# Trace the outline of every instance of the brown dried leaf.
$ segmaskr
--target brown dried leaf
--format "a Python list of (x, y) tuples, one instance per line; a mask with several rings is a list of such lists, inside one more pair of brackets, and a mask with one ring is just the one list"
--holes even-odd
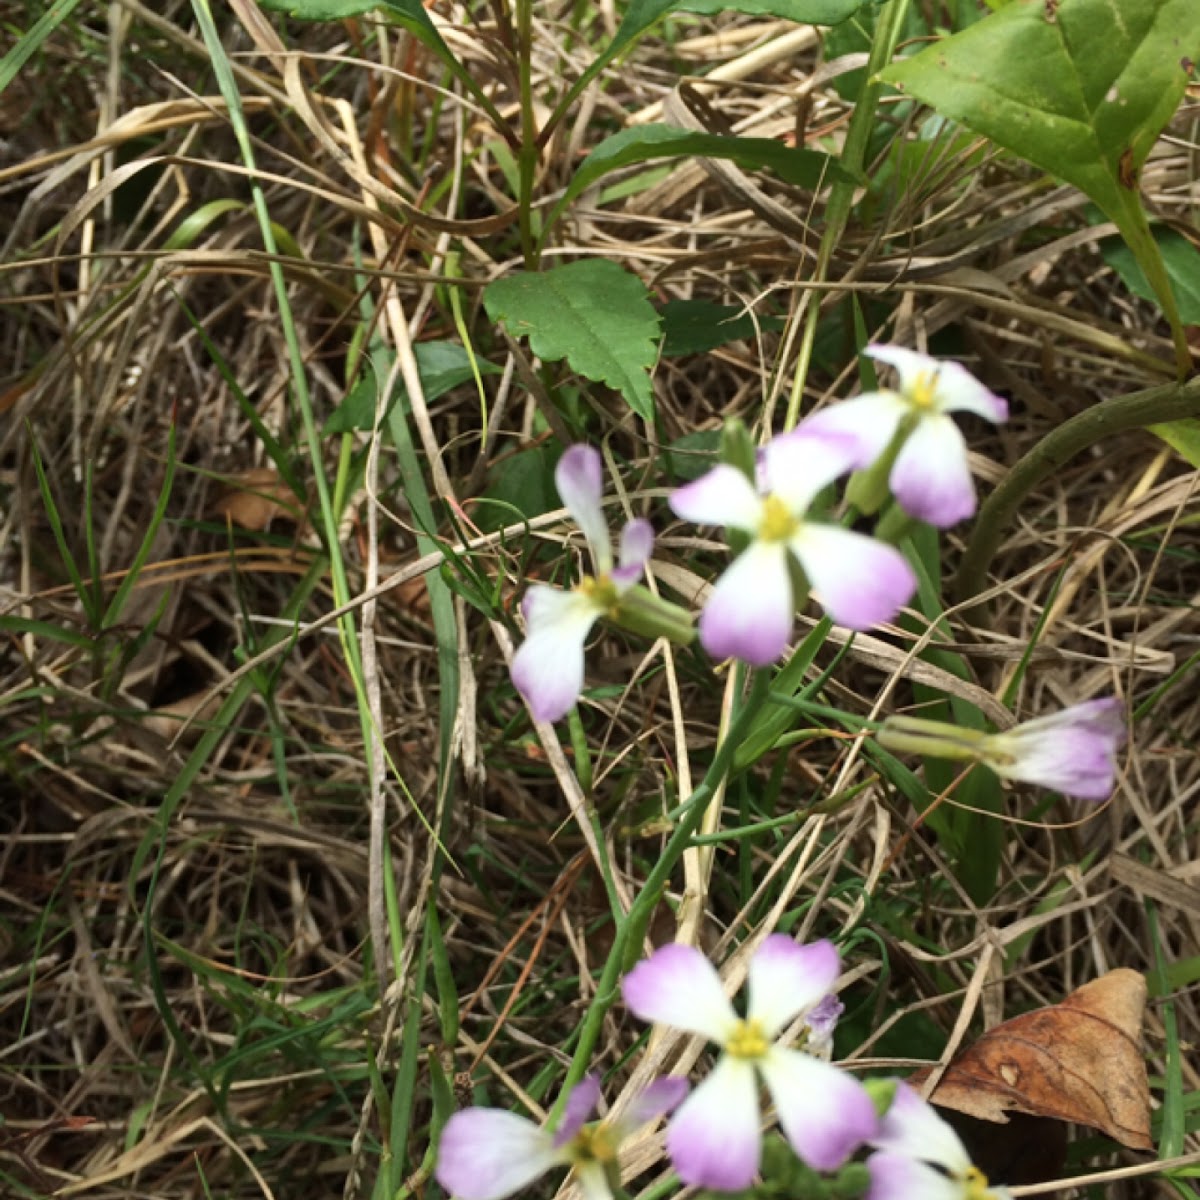
[(243, 528), (256, 531), (265, 531), (277, 516), (296, 521), (299, 511), (295, 495), (275, 469), (271, 467), (253, 468), (231, 478), (229, 488), (213, 506), (216, 514)]
[(1132, 1148), (1150, 1150), (1150, 1097), (1140, 1038), (1147, 986), (1143, 977), (1133, 970), (1118, 969), (1078, 989), (1056, 1005), (1025, 1014), (992, 1029), (952, 1061), (929, 1099), (936, 1104), (986, 1121), (1006, 1123), (1011, 1111), (1088, 1125)]

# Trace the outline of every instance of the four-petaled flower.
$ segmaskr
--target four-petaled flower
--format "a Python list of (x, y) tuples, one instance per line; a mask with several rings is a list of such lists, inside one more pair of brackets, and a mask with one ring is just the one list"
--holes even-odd
[(886, 452), (903, 425), (908, 434), (891, 467), (888, 482), (901, 508), (910, 515), (943, 528), (971, 516), (976, 504), (963, 436), (948, 414), (957, 411), (971, 411), (996, 424), (1007, 419), (1007, 403), (984, 387), (960, 364), (936, 359), (901, 347), (870, 345), (864, 353), (894, 367), (899, 375), (899, 388), (876, 391), (831, 406), (809, 417), (799, 427), (800, 431), (849, 435), (859, 443), (862, 453), (855, 466), (864, 469)]
[(1112, 696), (1074, 705), (1057, 713), (1020, 723), (1008, 731), (992, 734), (935, 721), (903, 716), (887, 717), (877, 737), (883, 747), (952, 759), (981, 761), (1003, 778), (1036, 784), (1070, 797), (1103, 802), (1112, 792), (1117, 771), (1116, 754), (1126, 735), (1123, 703)]
[(749, 1000), (746, 1018), (739, 1018), (724, 992), (718, 972), (696, 948), (680, 944), (664, 945), (631, 971), (621, 984), (626, 1005), (639, 1017), (701, 1034), (722, 1046), (723, 1052), (714, 1070), (673, 1115), (667, 1134), (667, 1147), (679, 1177), (688, 1185), (736, 1191), (750, 1185), (759, 1167), (762, 1134), (757, 1078), (761, 1074), (773, 1099), (784, 1134), (800, 1158), (817, 1170), (837, 1169), (877, 1128), (877, 1114), (869, 1095), (859, 1082), (829, 1063), (776, 1043), (777, 1035), (794, 1016), (818, 1006), (839, 975), (839, 953), (829, 940), (801, 946), (787, 935), (767, 936), (749, 966)]
[(564, 452), (555, 471), (558, 493), (588, 542), (596, 574), (584, 576), (572, 591), (535, 583), (527, 590), (522, 605), (528, 636), (513, 658), (511, 678), (537, 720), (557, 721), (574, 706), (582, 689), (584, 670), (584, 643), (597, 618), (615, 613), (624, 592), (639, 581), (653, 548), (653, 531), (648, 521), (633, 519), (622, 530), (618, 565), (614, 566), (610, 538), (601, 503), (603, 491), (602, 463), (598, 452), (587, 445), (573, 445)]
[(687, 1093), (688, 1083), (680, 1077), (657, 1078), (631, 1102), (626, 1112), (614, 1120), (587, 1124), (600, 1098), (599, 1082), (589, 1075), (570, 1092), (559, 1128), (553, 1134), (520, 1115), (499, 1109), (474, 1107), (456, 1112), (447, 1122), (441, 1136), (435, 1173), (440, 1185), (457, 1200), (502, 1200), (557, 1166), (570, 1166), (587, 1200), (612, 1200), (610, 1180), (616, 1176), (619, 1145), (633, 1130), (672, 1110)]
[(671, 508), (684, 519), (736, 528), (751, 534), (753, 540), (719, 579), (699, 621), (701, 642), (714, 658), (736, 657), (756, 666), (768, 665), (782, 655), (791, 632), (795, 606), (791, 562), (797, 563), (835, 623), (860, 631), (891, 619), (916, 590), (915, 573), (895, 547), (833, 525), (804, 519), (818, 492), (854, 466), (859, 447), (854, 439), (840, 434), (806, 436), (798, 431), (774, 438), (762, 449), (758, 488), (737, 468), (724, 463), (669, 496)]
[(878, 1133), (869, 1139), (878, 1150), (866, 1160), (871, 1182), (865, 1200), (1008, 1200), (1010, 1194), (1003, 1187), (989, 1187), (986, 1177), (971, 1161), (955, 1131), (907, 1084), (899, 1081), (893, 1102), (882, 1119)]

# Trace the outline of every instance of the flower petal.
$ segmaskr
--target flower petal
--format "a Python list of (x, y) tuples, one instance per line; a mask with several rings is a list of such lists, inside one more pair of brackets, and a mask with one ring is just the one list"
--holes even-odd
[(614, 1123), (620, 1141), (636, 1128), (653, 1121), (676, 1108), (688, 1094), (689, 1086), (687, 1079), (681, 1076), (658, 1077), (633, 1098), (625, 1112)]
[(845, 1006), (834, 993), (828, 993), (805, 1016), (809, 1032), (805, 1048), (806, 1052), (827, 1060), (832, 1056), (834, 1035), (838, 1021), (845, 1010)]
[(584, 643), (593, 624), (600, 614), (597, 608), (584, 596), (543, 585), (532, 585), (522, 603), (530, 634), (514, 656), (511, 671), (513, 682), (537, 720), (554, 721), (565, 715), (576, 702), (582, 689), (584, 669)]
[(757, 528), (762, 516), (762, 503), (754, 487), (742, 472), (727, 464), (719, 464), (703, 476), (671, 493), (667, 500), (678, 517), (698, 523), (729, 526), (754, 532)]
[(777, 660), (785, 650), (793, 626), (794, 602), (784, 543), (755, 541), (736, 559), (719, 579), (702, 613), (699, 627), (701, 642), (714, 659), (735, 657), (759, 667)]
[(595, 1074), (589, 1074), (574, 1087), (568, 1096), (560, 1123), (553, 1136), (553, 1145), (557, 1148), (563, 1147), (572, 1140), (582, 1127), (588, 1122), (598, 1105), (601, 1093), (599, 1079)]
[(897, 393), (887, 390), (867, 393), (853, 399), (828, 406), (803, 420), (796, 429), (797, 434), (808, 432), (815, 435), (838, 435), (852, 439), (856, 443), (859, 453), (855, 467), (861, 469), (868, 467), (887, 449), (908, 406)]
[(451, 1116), (442, 1132), (435, 1172), (439, 1184), (450, 1194), (462, 1200), (500, 1200), (523, 1188), (550, 1168), (566, 1161), (564, 1153), (554, 1148), (549, 1134), (529, 1120), (506, 1110), (476, 1107), (463, 1110)]
[(814, 430), (806, 422), (790, 433), (772, 439), (763, 449), (763, 476), (767, 491), (779, 497), (794, 516), (803, 517), (818, 493), (837, 478), (869, 460), (869, 448), (847, 432)]
[(737, 1018), (716, 970), (704, 955), (692, 946), (673, 943), (660, 947), (631, 970), (621, 982), (625, 1005), (642, 1020), (661, 1023), (704, 1035), (722, 1045), (737, 1024)]
[(629, 521), (624, 527), (621, 535), (618, 567), (611, 572), (612, 579), (621, 589), (631, 585), (640, 579), (653, 551), (654, 539), (653, 528), (649, 521), (640, 518)]
[(870, 1177), (870, 1184), (864, 1200), (964, 1200), (964, 1190), (961, 1183), (952, 1180), (935, 1169), (915, 1159), (897, 1153), (879, 1152), (869, 1157), (866, 1163)]
[(678, 1175), (685, 1184), (727, 1191), (739, 1190), (751, 1185), (759, 1166), (761, 1147), (761, 1120), (754, 1069), (745, 1061), (723, 1056), (711, 1074), (687, 1099), (674, 1115), (667, 1132), (667, 1148)]
[(598, 571), (605, 574), (611, 567), (612, 558), (608, 529), (602, 506), (603, 486), (603, 468), (600, 454), (593, 447), (577, 444), (567, 448), (559, 460), (555, 472), (556, 487), (564, 504), (583, 533), (591, 549)]
[(970, 411), (994, 423), (1007, 420), (1008, 408), (1006, 401), (990, 392), (960, 364), (947, 360), (940, 360), (906, 348), (874, 344), (867, 347), (865, 353), (896, 368), (900, 378), (900, 392), (911, 393), (924, 378), (933, 382), (933, 407), (937, 412)]
[(830, 990), (840, 971), (840, 956), (833, 942), (825, 940), (803, 945), (785, 934), (772, 934), (761, 943), (748, 966), (749, 992), (748, 1017), (759, 1022), (765, 1036), (773, 1039), (792, 1017), (816, 1005)]
[(893, 547), (863, 535), (829, 525), (807, 522), (789, 544), (800, 563), (818, 598), (835, 622), (852, 630), (863, 630), (892, 619), (916, 591), (916, 577), (903, 555)]
[(803, 1161), (816, 1170), (832, 1170), (843, 1164), (855, 1150), (877, 1132), (879, 1121), (872, 1099), (858, 1080), (833, 1065), (798, 1051), (775, 1046), (759, 1064), (777, 1110), (780, 1125), (792, 1147)]
[(613, 1194), (604, 1168), (599, 1162), (589, 1161), (575, 1166), (575, 1177), (578, 1182), (585, 1200), (612, 1200)]
[(1101, 802), (1112, 793), (1117, 772), (1116, 752), (1125, 739), (1124, 705), (1110, 696), (1070, 707), (1058, 713), (1026, 722), (1005, 733), (993, 735), (986, 740), (985, 760), (1001, 776), (1041, 785), (1066, 795)]
[(975, 491), (969, 468), (966, 445), (961, 433), (949, 417), (931, 413), (923, 416), (904, 444), (891, 471), (889, 483), (902, 509), (910, 515), (943, 529), (973, 515), (976, 505)]
[(954, 1129), (938, 1115), (932, 1106), (922, 1099), (914, 1089), (902, 1081), (898, 1081), (894, 1099), (880, 1124), (878, 1132), (869, 1139), (872, 1145), (880, 1149), (919, 1158), (943, 1168), (952, 1174), (961, 1177), (971, 1168), (971, 1162), (966, 1150)]

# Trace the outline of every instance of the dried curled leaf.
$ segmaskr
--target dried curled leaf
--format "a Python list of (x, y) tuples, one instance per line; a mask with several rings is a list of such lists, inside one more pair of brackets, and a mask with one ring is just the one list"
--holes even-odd
[(215, 514), (242, 528), (257, 531), (265, 531), (276, 518), (298, 520), (299, 507), (294, 493), (273, 467), (252, 468), (229, 479), (229, 487), (214, 506)]
[(1134, 1149), (1150, 1150), (1150, 1096), (1140, 1037), (1147, 990), (1145, 979), (1135, 971), (1120, 968), (1078, 989), (1056, 1005), (1025, 1014), (992, 1029), (952, 1061), (930, 1098), (933, 1103), (989, 1122), (1006, 1123), (1011, 1112), (1085, 1124)]

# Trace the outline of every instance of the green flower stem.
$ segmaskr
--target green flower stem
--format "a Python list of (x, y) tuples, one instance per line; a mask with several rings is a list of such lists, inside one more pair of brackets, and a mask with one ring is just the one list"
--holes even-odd
[(983, 731), (928, 719), (899, 716), (890, 716), (875, 735), (879, 745), (890, 751), (961, 761), (977, 761), (985, 752), (990, 735)]
[[(982, 505), (953, 584), (953, 593), (961, 604), (980, 594), (987, 585), (988, 569), (1008, 525), (1027, 496), (1046, 479), (1061, 471), (1070, 460), (1106, 437), (1162, 423), (1200, 416), (1200, 375), (1182, 384), (1167, 384), (1104, 400), (1063, 423), (1033, 448), (1013, 468)], [(986, 615), (979, 604), (965, 615), (976, 623)]]
[(636, 930), (644, 930), (677, 862), (692, 843), (693, 835), (704, 815), (709, 800), (730, 769), (734, 752), (753, 724), (770, 695), (770, 674), (766, 670), (755, 673), (750, 693), (730, 728), (728, 735), (718, 746), (705, 776), (689, 798), (667, 843), (626, 915), (617, 927), (613, 944), (598, 981), (594, 1000), (580, 1025), (578, 1040), (560, 1095), (550, 1114), (550, 1125), (554, 1125), (560, 1117), (569, 1091), (587, 1074), (593, 1051), (602, 1029), (604, 1017), (619, 995), (619, 980), (626, 961), (631, 933)]
[(911, 517), (896, 503), (892, 503), (882, 515), (877, 524), (874, 535), (878, 540), (898, 546), (916, 527), (917, 521)]
[[(850, 214), (855, 192), (863, 175), (868, 144), (876, 120), (878, 100), (882, 85), (876, 77), (893, 56), (908, 7), (908, 0), (888, 0), (880, 9), (866, 70), (866, 80), (850, 120), (840, 162), (849, 177), (833, 183), (825, 215), (825, 226), (812, 279), (820, 284), (826, 281), (834, 249), (841, 242)], [(820, 313), (821, 289), (808, 292), (807, 308), (784, 426), (785, 431), (791, 429), (798, 423), (800, 406), (811, 360)]]
[(1174, 293), (1159, 246), (1152, 233), (1142, 201), (1140, 191), (1121, 188), (1123, 211), (1115, 214), (1122, 235), (1158, 299), (1171, 330), (1178, 380), (1183, 381), (1191, 371), (1192, 357), (1184, 326), (1179, 313)]

